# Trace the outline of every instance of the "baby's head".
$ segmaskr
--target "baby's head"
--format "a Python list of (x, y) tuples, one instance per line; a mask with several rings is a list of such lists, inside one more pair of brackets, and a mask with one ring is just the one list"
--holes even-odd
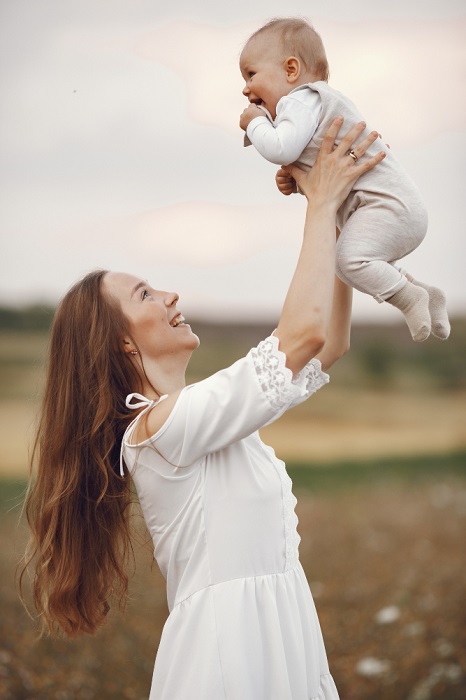
[(246, 83), (243, 93), (253, 103), (263, 105), (275, 119), (277, 101), (295, 88), (303, 84), (320, 80), (328, 80), (328, 64), (321, 38), (307, 21), (297, 18), (280, 18), (271, 20), (254, 33), (247, 41), (240, 56), (240, 68)]

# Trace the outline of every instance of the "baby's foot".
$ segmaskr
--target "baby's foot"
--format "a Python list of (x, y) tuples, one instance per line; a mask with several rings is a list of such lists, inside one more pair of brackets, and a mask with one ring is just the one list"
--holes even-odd
[(429, 293), (424, 289), (415, 285), (408, 281), (402, 289), (386, 301), (398, 309), (403, 313), (414, 341), (420, 342), (426, 340), (431, 331), (431, 322), (429, 308)]
[(446, 298), (444, 293), (441, 289), (426, 284), (413, 279), (412, 283), (426, 290), (429, 295), (429, 310), (431, 318), (431, 326), (432, 334), (438, 338), (445, 339), (449, 337), (450, 333), (450, 326), (446, 306)]

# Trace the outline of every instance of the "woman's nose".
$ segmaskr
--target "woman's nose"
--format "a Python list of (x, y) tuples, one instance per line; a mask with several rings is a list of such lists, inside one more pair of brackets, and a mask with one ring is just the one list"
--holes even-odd
[(170, 292), (172, 293), (167, 293), (165, 300), (165, 303), (167, 307), (171, 306), (177, 303), (179, 299), (179, 295), (174, 292)]

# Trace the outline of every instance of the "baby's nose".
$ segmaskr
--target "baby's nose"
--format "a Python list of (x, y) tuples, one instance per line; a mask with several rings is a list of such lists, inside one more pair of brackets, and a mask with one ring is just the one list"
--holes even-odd
[(248, 86), (246, 85), (243, 90), (242, 93), (245, 97), (246, 96), (250, 93), (250, 90)]

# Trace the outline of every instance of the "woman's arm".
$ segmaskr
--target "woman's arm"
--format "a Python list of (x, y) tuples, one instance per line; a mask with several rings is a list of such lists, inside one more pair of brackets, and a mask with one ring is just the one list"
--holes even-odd
[[(277, 340), (286, 357), (286, 365), (295, 375), (314, 357), (321, 353), (326, 363), (338, 344), (331, 339), (339, 337), (341, 320), (350, 316), (343, 302), (346, 292), (338, 286), (335, 290), (335, 302), (332, 308), (335, 258), (335, 213), (356, 179), (382, 159), (380, 154), (358, 165), (345, 153), (363, 129), (355, 126), (332, 154), (334, 139), (341, 125), (341, 120), (331, 128), (316, 165), (309, 174), (291, 166), (290, 171), (309, 201), (302, 250), (284, 305), (279, 324), (274, 334), (276, 338), (264, 340), (244, 358), (214, 375), (170, 395), (151, 410), (134, 433), (135, 442), (151, 438), (168, 461), (179, 466), (187, 466), (200, 457), (248, 435), (277, 417), (293, 403), (304, 399), (326, 381), (325, 377), (316, 377), (315, 386), (304, 386), (298, 381), (292, 382), (288, 371), (283, 373), (285, 357), (274, 352)], [(374, 138), (367, 137), (355, 150), (359, 158)], [(271, 363), (266, 360), (267, 353), (271, 354)]]
[[(316, 357), (321, 363), (322, 369), (325, 371), (331, 367), (336, 361), (349, 351), (350, 347), (351, 317), (352, 307), (353, 289), (342, 281), (335, 275), (334, 283), (333, 302), (331, 316), (326, 341), (322, 349)], [(336, 240), (338, 240), (340, 233), (338, 227), (336, 230)]]
[[(333, 306), (335, 257), (335, 224), (336, 212), (358, 178), (377, 164), (386, 156), (382, 152), (357, 164), (347, 153), (364, 130), (365, 124), (357, 124), (343, 138), (335, 149), (334, 143), (343, 121), (337, 118), (332, 124), (324, 138), (316, 163), (310, 171), (305, 173), (295, 166), (289, 166), (286, 170), (293, 177), (308, 200), (302, 247), (294, 274), (285, 300), (280, 319), (275, 335), (279, 338), (280, 348), (287, 357), (287, 365), (295, 375), (314, 357), (320, 354), (327, 347), (324, 357), (326, 361), (331, 329), (341, 321), (341, 312), (346, 319), (348, 312)], [(353, 149), (359, 159), (379, 135), (374, 131)], [(337, 305), (344, 290), (337, 287)]]
[(291, 406), (303, 401), (325, 384), (328, 378), (316, 367), (292, 381), (291, 371), (285, 367), (285, 357), (278, 349), (278, 338), (271, 336), (263, 340), (245, 356), (230, 366), (203, 380), (190, 385), (161, 401), (137, 422), (133, 433), (127, 433), (124, 440), (125, 450), (138, 449), (145, 439), (173, 466), (188, 467), (206, 455), (224, 448), (250, 435), (275, 420)]
[(333, 306), (325, 344), (316, 356), (320, 362), (324, 371), (328, 370), (336, 361), (349, 351), (350, 345), (351, 314), (352, 304), (352, 288), (345, 284), (335, 275), (333, 298)]

